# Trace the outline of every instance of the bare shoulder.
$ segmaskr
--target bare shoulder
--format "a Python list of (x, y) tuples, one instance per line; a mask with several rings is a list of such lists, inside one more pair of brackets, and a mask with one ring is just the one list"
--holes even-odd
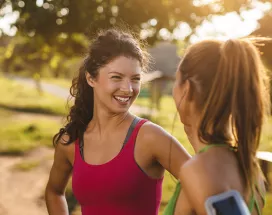
[(184, 164), (180, 169), (180, 180), (184, 182), (185, 183), (190, 182), (189, 186), (193, 186), (202, 187), (203, 194), (205, 194), (205, 192), (212, 192), (212, 191), (216, 186), (218, 179), (219, 179), (217, 174), (216, 173), (216, 168), (214, 165), (214, 161), (211, 162), (206, 156), (199, 155), (195, 155)]
[(60, 158), (60, 159), (67, 160), (67, 163), (68, 161), (70, 165), (73, 165), (74, 161), (75, 147), (75, 142), (68, 144), (67, 143), (69, 139), (69, 136), (66, 134), (64, 134), (60, 139), (56, 146), (55, 147), (55, 159)]
[(168, 139), (172, 139), (173, 137), (164, 129), (160, 126), (156, 124), (149, 121), (145, 123), (144, 123), (141, 128), (139, 132), (139, 135), (142, 140), (151, 141), (152, 139), (152, 143), (155, 140), (159, 140), (157, 141)]
[(209, 163), (201, 156), (196, 155), (185, 163), (180, 169), (179, 178), (183, 188), (186, 197), (190, 203), (191, 207), (199, 214), (206, 214), (204, 204), (207, 198), (211, 196), (225, 191), (225, 187), (220, 185), (223, 184), (218, 183), (219, 179), (216, 174), (215, 175), (213, 171), (209, 171), (213, 168), (206, 165)]
[(172, 146), (176, 149), (182, 150), (186, 155), (189, 159), (190, 156), (180, 142), (172, 135), (160, 126), (156, 124), (149, 121), (145, 123), (144, 123), (141, 128), (138, 135), (137, 139), (143, 144), (147, 145), (153, 148), (158, 148), (156, 149), (163, 148), (169, 150), (169, 147)]
[(201, 177), (203, 177), (203, 165), (201, 162), (201, 158), (200, 160), (198, 156), (193, 156), (193, 157), (186, 162), (185, 162), (183, 166), (181, 166), (180, 171), (179, 177), (181, 182), (185, 184), (189, 181), (187, 180), (196, 180), (196, 183), (200, 183), (198, 182)]

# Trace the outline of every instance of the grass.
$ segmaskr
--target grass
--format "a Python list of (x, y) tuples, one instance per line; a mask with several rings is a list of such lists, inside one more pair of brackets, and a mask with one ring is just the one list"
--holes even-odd
[(19, 163), (15, 165), (14, 164), (14, 168), (15, 170), (24, 171), (30, 171), (34, 168), (35, 168), (40, 165), (40, 162), (39, 161), (35, 161), (31, 160), (33, 161), (24, 161)]
[(19, 84), (15, 81), (9, 80), (0, 75), (0, 91), (2, 96), (0, 98), (0, 108), (18, 111), (25, 112), (36, 113), (40, 113), (54, 115), (64, 115), (68, 112), (65, 108), (66, 104), (65, 100), (55, 97), (44, 92), (41, 94), (35, 89), (22, 84)]
[[(21, 154), (39, 146), (52, 146), (52, 137), (60, 129), (60, 122), (51, 118), (52, 116), (57, 115), (63, 116), (66, 112), (65, 108), (66, 102), (62, 99), (57, 98), (51, 95), (44, 93), (41, 96), (38, 91), (34, 89), (7, 79), (0, 75), (0, 91), (2, 96), (0, 98), (0, 134), (1, 138), (0, 145), (0, 154), (8, 154), (12, 155)], [(20, 113), (33, 113), (22, 119), (20, 117)], [(37, 116), (37, 113), (45, 117)], [(51, 116), (47, 118), (46, 115)]]
[(267, 119), (264, 125), (263, 129), (262, 138), (261, 136), (261, 141), (259, 149), (261, 151), (268, 151), (272, 152), (272, 131), (271, 133), (272, 129), (272, 117), (271, 117)]
[(58, 130), (61, 124), (55, 120), (43, 118), (41, 121), (39, 118), (30, 119), (26, 120), (22, 121), (22, 120), (16, 118), (16, 115), (8, 115), (13, 112), (0, 109), (0, 134), (1, 138), (0, 149), (0, 154), (5, 154), (16, 155), (21, 154), (35, 148), (39, 146), (52, 146), (52, 137)]
[(263, 210), (263, 215), (271, 215), (272, 213), (272, 193), (267, 193), (266, 197), (265, 198), (266, 204)]

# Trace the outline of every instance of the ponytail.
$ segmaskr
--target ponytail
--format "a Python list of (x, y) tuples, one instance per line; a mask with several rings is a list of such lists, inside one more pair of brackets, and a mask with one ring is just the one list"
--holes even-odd
[(261, 72), (259, 67), (260, 59), (255, 47), (253, 47), (248, 43), (236, 40), (230, 40), (222, 45), (222, 60), (218, 67), (229, 74), (229, 83), (232, 83), (230, 94), (231, 118), (232, 131), (237, 149), (237, 154), (244, 178), (248, 189), (251, 186), (255, 177), (254, 167), (257, 163), (255, 160), (256, 152), (259, 146), (261, 132), (263, 121), (263, 102), (261, 88), (262, 81), (260, 76)]
[[(237, 149), (237, 155), (245, 181), (247, 190), (251, 186), (256, 174), (256, 166), (258, 166), (256, 159), (256, 152), (259, 145), (266, 104), (267, 98), (267, 88), (265, 88), (266, 78), (260, 57), (256, 47), (250, 42), (246, 40), (229, 40), (219, 45), (220, 57), (215, 75), (206, 104), (204, 108), (202, 118), (198, 132), (201, 139), (210, 143), (226, 142), (233, 146)], [(231, 125), (231, 132), (228, 132), (229, 124)]]

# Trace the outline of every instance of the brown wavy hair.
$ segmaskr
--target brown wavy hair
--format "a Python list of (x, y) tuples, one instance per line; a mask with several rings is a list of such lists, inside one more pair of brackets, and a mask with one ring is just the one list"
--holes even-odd
[(196, 107), (201, 114), (200, 121), (198, 128), (198, 137), (206, 144), (211, 144), (227, 143), (236, 148), (238, 160), (243, 174), (247, 188), (252, 185), (252, 179), (255, 179), (256, 169), (258, 165), (256, 159), (256, 152), (259, 145), (264, 116), (270, 110), (269, 84), (266, 72), (261, 60), (260, 54), (257, 48), (254, 44), (259, 39), (247, 38), (242, 39), (233, 39), (226, 41), (208, 40), (197, 43), (188, 48), (180, 64), (179, 69), (181, 73), (181, 84), (188, 80), (191, 87), (189, 97), (194, 100)]
[(133, 58), (138, 60), (143, 70), (147, 69), (148, 63), (148, 55), (144, 48), (144, 43), (137, 39), (138, 38), (128, 31), (116, 29), (107, 29), (99, 32), (93, 41), (92, 40), (87, 54), (82, 65), (79, 70), (77, 77), (74, 78), (70, 90), (70, 96), (74, 99), (74, 103), (69, 112), (67, 119), (67, 124), (62, 128), (59, 131), (53, 138), (53, 145), (56, 146), (64, 134), (69, 136), (69, 141), (60, 141), (65, 144), (69, 144), (73, 142), (78, 138), (82, 136), (88, 124), (93, 119), (93, 106), (94, 108), (93, 88), (86, 82), (86, 71), (95, 79), (99, 73), (99, 69), (117, 57), (122, 56)]

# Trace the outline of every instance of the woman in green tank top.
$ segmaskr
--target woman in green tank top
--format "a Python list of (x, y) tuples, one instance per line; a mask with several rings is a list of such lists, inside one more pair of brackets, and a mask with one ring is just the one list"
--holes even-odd
[(206, 40), (190, 46), (186, 51), (176, 73), (176, 79), (173, 89), (173, 95), (181, 121), (184, 125), (184, 129), (196, 153), (194, 157), (185, 163), (181, 168), (179, 177), (180, 181), (177, 185), (176, 189), (165, 210), (164, 215), (181, 215), (197, 214), (202, 215), (206, 214), (204, 203), (208, 197), (233, 189), (239, 191), (247, 204), (252, 215), (260, 215), (264, 202), (261, 197), (265, 191), (264, 186), (264, 181), (257, 162), (256, 155), (260, 140), (260, 136), (265, 113), (270, 104), (267, 77), (264, 71), (259, 52), (253, 43), (253, 39), (232, 39), (227, 41)]

